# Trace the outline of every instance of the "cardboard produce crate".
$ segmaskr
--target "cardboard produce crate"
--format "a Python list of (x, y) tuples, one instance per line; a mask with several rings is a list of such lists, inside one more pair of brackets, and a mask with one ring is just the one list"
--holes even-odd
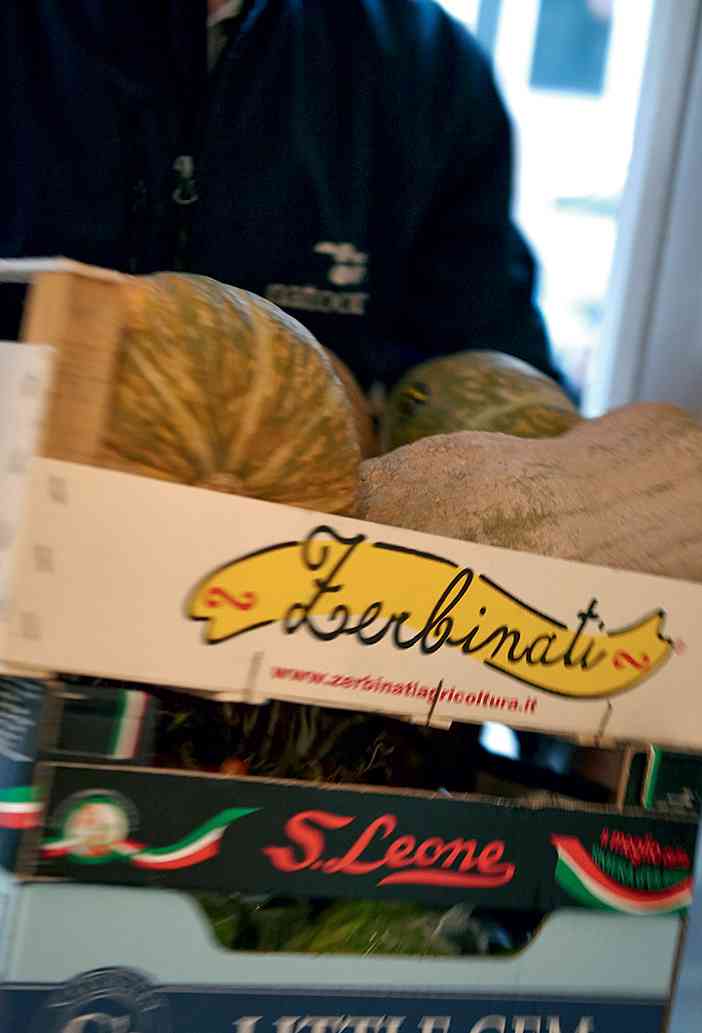
[(39, 343), (4, 349), (3, 363), (14, 368), (18, 384), (29, 368), (51, 366), (42, 379), (48, 400), (36, 457), (27, 461), (37, 442), (27, 430), (15, 429), (14, 450), (24, 449), (23, 477), (2, 466), (4, 481), (21, 482), (24, 501), (14, 534), (4, 536), (5, 611), (0, 628), (0, 656), (9, 671), (79, 673), (168, 685), (251, 703), (277, 699), (388, 713), (425, 723), (500, 721), (513, 727), (584, 737), (694, 749), (702, 747), (702, 713), (697, 683), (702, 645), (696, 632), (702, 586), (498, 549), (108, 471), (91, 466), (108, 411), (110, 369), (121, 340), (123, 279), (117, 274), (51, 261), (42, 263), (5, 263), (0, 272), (6, 279), (31, 279), (24, 338)]
[(17, 740), (18, 753), (29, 759), (6, 769), (5, 797), (0, 796), (0, 850), (6, 868), (24, 878), (49, 878), (247, 894), (416, 901), (448, 908), (456, 904), (547, 913), (566, 907), (596, 908), (636, 915), (683, 913), (690, 904), (697, 829), (696, 815), (546, 797), (511, 800), (399, 787), (332, 784), (154, 768), (158, 703), (145, 692), (66, 684), (41, 693), (36, 685), (5, 681), (0, 698), (5, 713), (25, 714), (25, 738)]
[(345, 1033), (661, 1033), (666, 1019), (679, 944), (680, 920), (674, 917), (632, 919), (625, 916), (563, 912), (550, 917), (526, 949), (509, 958), (403, 958), (231, 953), (219, 946), (193, 900), (170, 891), (38, 884), (14, 887), (4, 909), (0, 1009), (6, 1029), (33, 1033)]
[[(0, 278), (31, 281), (22, 344), (0, 350), (0, 386), (18, 419), (0, 423), (0, 490), (11, 501), (0, 537), (0, 656), (9, 718), (0, 734), (2, 863), (16, 878), (8, 879), (3, 919), (1, 1014), (12, 1029), (52, 1033), (225, 1033), (625, 1033), (659, 1033), (664, 1026), (692, 883), (697, 815), (683, 811), (669, 786), (646, 797), (666, 810), (621, 806), (643, 779), (659, 785), (645, 743), (654, 742), (680, 752), (702, 748), (702, 709), (697, 688), (702, 645), (695, 633), (702, 589), (697, 585), (496, 549), (111, 472), (92, 466), (108, 413), (110, 373), (123, 331), (122, 278), (113, 273), (51, 261), (4, 264)], [(165, 771), (150, 767), (151, 694), (129, 683), (164, 687), (215, 700), (261, 705), (271, 700), (382, 714), (438, 729), (488, 720), (622, 751), (614, 801), (609, 806), (561, 799), (506, 800), (399, 788), (385, 789)], [(496, 909), (547, 915), (530, 943), (511, 957), (403, 958), (233, 952), (221, 948), (190, 894), (201, 891)], [(115, 709), (56, 703), (62, 674), (121, 680), (125, 707), (115, 723)]]
[[(37, 809), (4, 833), (22, 837), (16, 879), (6, 878), (0, 898), (0, 1013), (4, 1027), (36, 1033), (200, 1033), (342, 1033), (624, 1033), (662, 1033), (668, 1014), (685, 924), (681, 915), (691, 895), (690, 862), (697, 830), (692, 816), (582, 805), (575, 801), (502, 801), (397, 791), (158, 771), (152, 765), (155, 718), (153, 701), (140, 690), (5, 681), (5, 709), (25, 731), (14, 740), (19, 760), (8, 773), (37, 787)], [(203, 891), (346, 901), (357, 905), (417, 903), (447, 915), (455, 907), (504, 915), (545, 914), (530, 941), (511, 956), (415, 957), (313, 955), (290, 950), (226, 951), (197, 901)]]

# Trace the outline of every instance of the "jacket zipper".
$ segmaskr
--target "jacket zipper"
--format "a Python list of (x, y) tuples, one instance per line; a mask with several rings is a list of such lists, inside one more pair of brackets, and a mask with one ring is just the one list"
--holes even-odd
[(187, 148), (191, 153), (182, 153), (174, 160), (175, 186), (171, 198), (178, 207), (175, 265), (176, 271), (188, 271), (194, 212), (193, 207), (199, 200), (196, 157), (201, 155), (205, 146), (209, 127), (216, 119), (221, 103), (218, 97), (218, 85), (224, 65), (232, 60), (232, 53), (240, 47), (253, 12), (262, 0), (245, 0), (242, 9), (237, 19), (236, 38), (229, 41), (220, 55), (214, 69), (206, 75), (203, 93), (198, 103), (193, 106), (190, 99), (185, 105), (186, 116), (183, 149)]
[(130, 217), (131, 221), (131, 235), (129, 261), (129, 271), (134, 275), (141, 272), (144, 259), (145, 229), (148, 210), (148, 201), (146, 181), (140, 178), (134, 185), (132, 191), (132, 200)]
[(196, 178), (195, 162), (193, 155), (183, 154), (177, 157), (173, 166), (176, 177), (176, 184), (172, 194), (172, 198), (179, 210), (177, 234), (175, 267), (177, 271), (186, 270), (192, 225), (192, 207), (199, 199)]

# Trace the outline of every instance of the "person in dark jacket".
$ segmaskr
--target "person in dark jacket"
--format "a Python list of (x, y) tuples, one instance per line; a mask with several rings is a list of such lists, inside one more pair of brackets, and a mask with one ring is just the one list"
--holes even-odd
[[(411, 365), (433, 356), (470, 348), (500, 350), (556, 376), (541, 316), (534, 304), (535, 261), (510, 219), (512, 176), (511, 128), (487, 61), (467, 30), (431, 0), (74, 0), (3, 0), (0, 13), (1, 67), (0, 258), (60, 255), (137, 274), (176, 268), (202, 274), (260, 293), (294, 315), (349, 365), (365, 388), (378, 381), (390, 387)], [(4, 286), (0, 291), (0, 338), (16, 336), (19, 303)]]

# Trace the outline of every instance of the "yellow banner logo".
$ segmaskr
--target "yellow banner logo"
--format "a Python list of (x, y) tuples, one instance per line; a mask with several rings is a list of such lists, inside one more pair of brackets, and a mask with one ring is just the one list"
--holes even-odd
[(664, 611), (656, 611), (625, 628), (608, 631), (599, 614), (597, 600), (591, 600), (570, 625), (535, 609), (486, 577), (445, 558), (387, 543), (370, 541), (363, 535), (344, 537), (326, 525), (314, 529), (305, 540), (279, 543), (236, 560), (205, 577), (195, 588), (186, 604), (189, 618), (206, 621), (205, 642), (215, 644), (275, 623), (288, 635), (303, 630), (321, 643), (347, 636), (369, 648), (384, 640), (400, 651), (415, 650), (428, 655), (451, 649), (533, 687), (566, 697), (587, 698), (607, 697), (630, 689), (667, 662), (672, 653), (672, 641), (663, 635)]

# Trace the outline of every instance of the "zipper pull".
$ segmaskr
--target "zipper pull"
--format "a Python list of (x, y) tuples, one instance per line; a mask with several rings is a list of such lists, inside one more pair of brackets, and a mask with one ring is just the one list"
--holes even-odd
[(129, 270), (134, 276), (138, 273), (144, 260), (145, 230), (148, 205), (148, 200), (146, 184), (142, 178), (133, 186), (131, 212), (131, 238), (129, 264)]
[(195, 177), (195, 164), (192, 155), (180, 155), (175, 161), (173, 166), (177, 179), (176, 186), (172, 195), (173, 199), (178, 205), (187, 206), (199, 201)]

